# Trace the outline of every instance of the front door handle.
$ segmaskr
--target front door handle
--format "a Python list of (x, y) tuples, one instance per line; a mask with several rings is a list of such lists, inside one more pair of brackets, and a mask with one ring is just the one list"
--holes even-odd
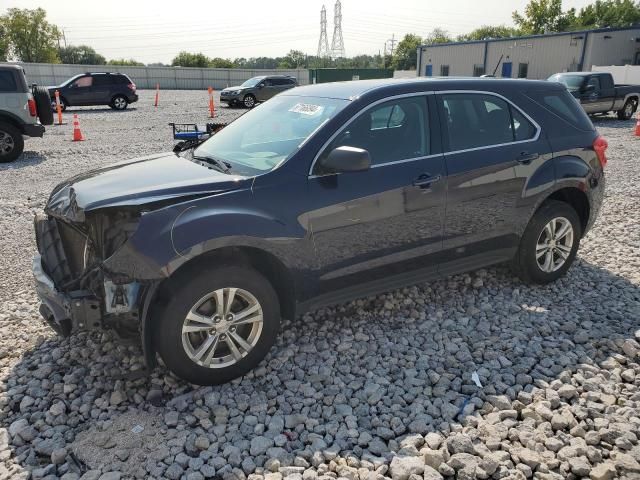
[(434, 183), (440, 180), (443, 177), (439, 174), (435, 175), (428, 174), (430, 173), (425, 173), (416, 178), (413, 182), (413, 185), (422, 188), (428, 188)]
[(524, 164), (529, 164), (530, 162), (539, 158), (539, 154), (537, 153), (532, 153), (528, 152), (524, 151), (526, 152), (521, 152), (518, 158), (517, 159), (518, 162)]

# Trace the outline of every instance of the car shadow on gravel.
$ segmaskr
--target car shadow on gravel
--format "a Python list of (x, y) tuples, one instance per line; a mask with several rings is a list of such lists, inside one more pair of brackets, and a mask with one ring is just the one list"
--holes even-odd
[[(506, 395), (513, 402), (521, 393), (559, 381), (566, 382), (577, 369), (623, 354), (623, 344), (635, 334), (640, 308), (640, 286), (580, 258), (566, 277), (551, 285), (532, 287), (521, 284), (502, 267), (457, 276), (314, 312), (287, 323), (275, 347), (259, 367), (243, 378), (218, 387), (197, 387), (185, 383), (159, 368), (149, 376), (127, 381), (143, 368), (139, 347), (121, 342), (108, 333), (80, 334), (68, 339), (49, 338), (25, 353), (0, 381), (0, 425), (8, 430), (8, 447), (13, 468), (9, 475), (30, 471), (34, 476), (58, 475), (92, 468), (119, 471), (131, 476), (160, 476), (181, 457), (179, 473), (212, 467), (220, 477), (238, 467), (248, 472), (274, 456), (284, 465), (292, 465), (297, 455), (309, 463), (349, 457), (387, 463), (396, 455), (406, 434), (450, 433), (464, 417), (485, 409), (487, 395)], [(264, 445), (253, 444), (254, 437), (264, 438)], [(482, 389), (471, 379), (476, 372)]]
[(24, 151), (15, 161), (8, 163), (0, 163), (0, 171), (7, 170), (18, 169), (28, 167), (32, 167), (38, 165), (43, 162), (47, 160), (46, 155), (41, 154), (37, 152), (31, 151)]

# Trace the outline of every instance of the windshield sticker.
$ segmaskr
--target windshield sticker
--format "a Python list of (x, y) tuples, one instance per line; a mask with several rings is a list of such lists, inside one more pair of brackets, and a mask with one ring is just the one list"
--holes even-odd
[(321, 114), (324, 108), (320, 105), (308, 104), (298, 103), (292, 107), (289, 111), (294, 113), (298, 113), (311, 116)]

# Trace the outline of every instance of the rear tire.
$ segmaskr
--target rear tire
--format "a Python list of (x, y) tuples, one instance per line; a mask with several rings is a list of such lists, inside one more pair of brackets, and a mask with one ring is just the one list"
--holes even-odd
[(631, 119), (637, 108), (637, 101), (632, 99), (628, 99), (622, 109), (617, 112), (618, 119), (623, 120), (627, 120)]
[(575, 210), (569, 204), (554, 200), (547, 200), (535, 213), (529, 222), (521, 239), (518, 250), (512, 262), (513, 271), (525, 282), (530, 283), (545, 284), (556, 280), (565, 274), (575, 260), (582, 232), (581, 222)]
[(113, 109), (118, 110), (125, 110), (128, 106), (128, 101), (125, 96), (121, 95), (118, 95), (113, 98), (109, 106)]
[(51, 108), (51, 100), (49, 91), (45, 87), (35, 87), (31, 90), (36, 104), (37, 114), (42, 125), (52, 125), (54, 120), (53, 112)]
[(223, 265), (212, 269), (193, 270), (191, 276), (181, 276), (171, 288), (172, 296), (159, 314), (155, 340), (156, 349), (168, 368), (179, 377), (197, 385), (212, 385), (221, 384), (243, 375), (260, 363), (275, 341), (280, 327), (280, 310), (278, 298), (272, 286), (261, 274), (246, 266)]
[(24, 140), (21, 133), (17, 128), (10, 124), (2, 122), (0, 122), (0, 163), (8, 163), (17, 159), (23, 151), (24, 147)]

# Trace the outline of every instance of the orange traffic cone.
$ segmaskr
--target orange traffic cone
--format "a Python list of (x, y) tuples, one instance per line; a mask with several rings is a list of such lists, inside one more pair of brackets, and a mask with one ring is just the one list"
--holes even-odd
[(635, 128), (635, 136), (636, 136), (640, 137), (640, 113), (638, 113), (637, 118), (637, 120)]
[(73, 141), (81, 141), (85, 140), (80, 129), (79, 121), (78, 116), (79, 115), (75, 114), (73, 116)]

